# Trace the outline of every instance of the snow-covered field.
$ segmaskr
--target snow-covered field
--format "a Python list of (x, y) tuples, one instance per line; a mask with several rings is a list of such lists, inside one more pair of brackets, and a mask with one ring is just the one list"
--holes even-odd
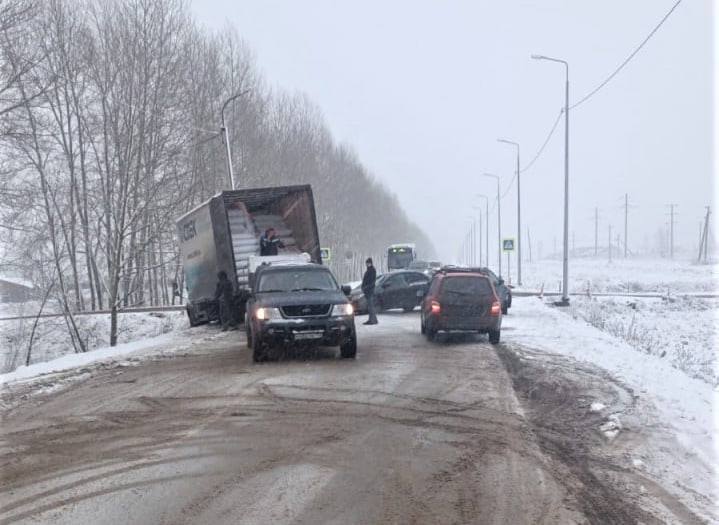
[[(570, 292), (659, 292), (668, 297), (663, 298), (575, 296), (571, 298), (571, 307), (562, 311), (628, 343), (634, 350), (661, 359), (690, 376), (715, 385), (719, 384), (719, 372), (716, 359), (717, 337), (717, 312), (719, 308), (719, 299), (687, 297), (681, 293), (718, 292), (719, 265), (699, 265), (684, 261), (661, 259), (618, 259), (610, 264), (605, 260), (589, 259), (572, 259), (570, 267)], [(547, 260), (525, 265), (523, 269), (523, 288), (551, 291), (558, 290), (562, 274), (562, 263), (557, 260)]]
[[(185, 312), (168, 312), (119, 314), (118, 319), (118, 340), (120, 344), (143, 340), (171, 332), (187, 325)], [(66, 324), (62, 317), (40, 318), (33, 339), (30, 360), (30, 364), (48, 361), (75, 352)], [(26, 363), (34, 319), (20, 319), (22, 320), (0, 321), (0, 373), (9, 372)], [(108, 314), (80, 315), (75, 317), (80, 333), (88, 351), (92, 351), (109, 346), (109, 326), (110, 320)], [(1, 306), (0, 317), (8, 317), (14, 315), (30, 315), (36, 312), (37, 305), (30, 303)]]
[[(572, 258), (570, 262), (569, 272), (570, 282), (570, 292), (584, 293), (589, 289), (593, 292), (654, 292), (674, 294), (685, 292), (719, 292), (719, 265), (698, 265), (687, 259), (642, 258), (615, 259), (610, 263), (604, 258)], [(562, 270), (562, 260), (547, 259), (530, 263), (522, 263), (523, 288), (539, 290), (544, 284), (544, 291), (557, 291), (561, 290)], [(512, 268), (513, 280), (516, 280), (516, 268)]]

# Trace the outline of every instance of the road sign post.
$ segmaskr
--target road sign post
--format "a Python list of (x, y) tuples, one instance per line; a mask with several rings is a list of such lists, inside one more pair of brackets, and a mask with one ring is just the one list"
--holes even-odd
[(507, 282), (511, 285), (511, 274), (510, 259), (510, 255), (515, 249), (515, 239), (511, 238), (502, 239), (502, 247), (503, 251), (507, 253)]

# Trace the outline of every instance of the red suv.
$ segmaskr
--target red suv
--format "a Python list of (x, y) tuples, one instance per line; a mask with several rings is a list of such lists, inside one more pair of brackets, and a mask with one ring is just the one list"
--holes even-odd
[(439, 331), (450, 332), (465, 332), (488, 333), (490, 342), (494, 344), (499, 343), (502, 317), (502, 306), (496, 290), (488, 276), (474, 269), (450, 268), (442, 268), (433, 278), (421, 305), (421, 331), (431, 342)]

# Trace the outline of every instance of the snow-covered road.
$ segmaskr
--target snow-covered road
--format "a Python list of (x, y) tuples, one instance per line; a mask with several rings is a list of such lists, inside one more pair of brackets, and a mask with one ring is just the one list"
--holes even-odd
[[(493, 348), (484, 337), (454, 337), (430, 344), (419, 335), (418, 314), (385, 313), (376, 327), (360, 327), (358, 360), (339, 360), (329, 350), (255, 366), (240, 334), (200, 328), (186, 342), (171, 341), (141, 359), (124, 359), (121, 367), (108, 362), (62, 373), (60, 388), (37, 395), (38, 382), (6, 383), (0, 446), (2, 466), (0, 523), (566, 523), (703, 522), (712, 520), (714, 459), (711, 443), (711, 404), (702, 418), (702, 400), (711, 400), (711, 387), (688, 379), (679, 385), (688, 396), (701, 396), (686, 407), (674, 406), (666, 374), (664, 398), (658, 397), (647, 374), (628, 373), (618, 377), (614, 366), (646, 366), (623, 354), (622, 344), (582, 322), (548, 308), (532, 298), (518, 299), (504, 323), (503, 344)], [(690, 430), (680, 434), (671, 414), (694, 419)], [(653, 373), (672, 373), (658, 364)]]

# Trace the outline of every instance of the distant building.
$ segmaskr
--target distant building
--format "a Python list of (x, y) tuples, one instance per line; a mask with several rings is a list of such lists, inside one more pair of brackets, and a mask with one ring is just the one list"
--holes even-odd
[(34, 288), (32, 284), (22, 279), (9, 277), (0, 276), (0, 303), (24, 302), (30, 300), (33, 296)]

